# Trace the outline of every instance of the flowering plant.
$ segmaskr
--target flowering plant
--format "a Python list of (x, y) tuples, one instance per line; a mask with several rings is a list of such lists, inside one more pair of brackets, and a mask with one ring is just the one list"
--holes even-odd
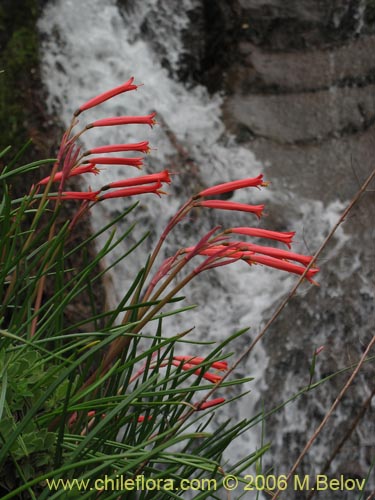
[[(185, 493), (178, 486), (184, 478), (212, 478), (218, 491), (227, 473), (239, 475), (251, 465), (259, 462), (268, 445), (264, 445), (236, 463), (228, 464), (224, 453), (230, 442), (254, 425), (254, 415), (240, 422), (216, 424), (215, 433), (207, 427), (215, 412), (241, 395), (228, 389), (251, 381), (250, 377), (234, 378), (232, 372), (240, 360), (229, 363), (231, 342), (245, 331), (236, 332), (220, 343), (214, 344), (205, 358), (197, 354), (200, 344), (188, 330), (166, 337), (162, 327), (167, 316), (189, 310), (189, 306), (169, 310), (168, 305), (181, 301), (180, 291), (198, 275), (213, 268), (241, 263), (249, 267), (261, 265), (296, 274), (312, 283), (318, 270), (313, 257), (290, 251), (294, 232), (273, 231), (249, 224), (245, 227), (236, 225), (236, 212), (247, 212), (250, 217), (262, 218), (265, 205), (251, 205), (216, 198), (240, 189), (264, 188), (267, 184), (262, 175), (211, 186), (191, 196), (169, 221), (152, 252), (115, 310), (98, 310), (92, 288), (109, 270), (98, 266), (112, 249), (124, 243), (132, 228), (116, 240), (113, 232), (106, 245), (76, 268), (77, 256), (90, 255), (89, 250), (95, 238), (115, 224), (116, 220), (84, 241), (72, 246), (73, 235), (89, 210), (95, 210), (95, 205), (116, 198), (155, 194), (161, 198), (172, 179), (168, 169), (108, 183), (96, 190), (70, 191), (65, 187), (71, 178), (90, 174), (99, 175), (101, 166), (142, 168), (144, 155), (150, 151), (148, 141), (98, 146), (83, 152), (79, 140), (92, 127), (120, 127), (133, 124), (155, 125), (155, 115), (110, 117), (89, 123), (76, 133), (79, 115), (107, 100), (138, 88), (132, 78), (123, 84), (88, 101), (79, 107), (61, 141), (57, 158), (44, 162), (52, 165), (50, 174), (37, 181), (24, 198), (12, 201), (8, 181), (15, 175), (38, 168), (42, 161), (16, 168), (11, 161), (0, 174), (3, 191), (1, 210), (1, 309), (0, 366), (2, 377), (0, 400), (0, 436), (2, 440), (0, 486), (3, 498), (55, 498), (68, 493), (56, 487), (51, 497), (52, 479), (89, 481), (105, 476), (113, 479), (120, 475), (129, 479), (142, 475), (149, 478), (173, 478), (174, 491), (142, 492), (142, 498), (177, 498)], [(233, 227), (209, 229), (193, 246), (182, 246), (160, 262), (161, 249), (169, 235), (194, 208), (203, 218), (205, 209), (233, 211)], [(91, 314), (82, 321), (67, 321), (66, 310), (77, 306), (84, 292), (89, 298)], [(81, 203), (71, 220), (60, 220), (67, 199)], [(201, 490), (198, 498), (212, 498), (212, 491)], [(83, 498), (97, 498), (88, 486)], [(135, 209), (134, 205), (119, 217), (125, 218)], [(123, 258), (138, 247), (140, 242), (127, 250)], [(254, 243), (253, 238), (266, 241), (266, 245)], [(113, 492), (107, 498), (118, 498), (118, 492)], [(83, 324), (90, 325), (89, 331), (82, 331)], [(289, 249), (276, 247), (280, 242)]]

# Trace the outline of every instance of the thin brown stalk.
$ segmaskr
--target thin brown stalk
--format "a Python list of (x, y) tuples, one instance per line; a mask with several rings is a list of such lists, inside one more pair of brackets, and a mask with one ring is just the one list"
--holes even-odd
[[(54, 177), (60, 165), (62, 151), (65, 152), (68, 145), (73, 143), (83, 132), (82, 131), (72, 139), (68, 140), (74, 126), (78, 123), (78, 120), (73, 116), (70, 124), (66, 132), (63, 137), (58, 160), (54, 165), (48, 182), (46, 186), (41, 200), (39, 206), (38, 211), (42, 210), (43, 205), (47, 199)], [(37, 291), (34, 306), (34, 311), (38, 312), (41, 306), (46, 279), (46, 275), (44, 274), (39, 281), (37, 285)], [(38, 319), (37, 314), (32, 321), (30, 333), (31, 337), (35, 335)], [(48, 240), (50, 242), (54, 236), (56, 225), (56, 221), (54, 221), (51, 226), (49, 231)], [(57, 211), (61, 202), (61, 186), (59, 189), (59, 195), (55, 204), (55, 212)], [(53, 262), (56, 252), (45, 266), (44, 271), (46, 271), (51, 262)], [(29, 239), (33, 238), (33, 233), (31, 233), (25, 245), (26, 247), (30, 243)]]

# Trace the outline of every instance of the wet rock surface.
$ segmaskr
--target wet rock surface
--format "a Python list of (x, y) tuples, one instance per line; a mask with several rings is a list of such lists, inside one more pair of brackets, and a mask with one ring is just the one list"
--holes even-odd
[[(367, 174), (372, 165), (372, 147), (367, 137), (373, 133), (374, 115), (373, 83), (375, 72), (373, 24), (368, 22), (370, 2), (288, 2), (241, 0), (241, 20), (249, 15), (245, 32), (240, 32), (235, 52), (239, 55), (227, 71), (224, 85), (228, 90), (228, 97), (225, 102), (224, 113), (229, 127), (244, 145), (248, 145), (264, 163), (272, 165), (272, 177), (279, 175), (281, 180), (293, 187), (301, 184), (295, 173), (309, 170), (308, 175), (312, 182), (303, 192), (304, 196), (323, 197), (323, 201), (329, 201), (320, 186), (327, 186), (329, 180), (338, 186), (338, 196), (342, 199), (349, 197), (355, 189), (357, 181), (351, 170), (352, 166), (360, 177)], [(256, 26), (266, 18), (276, 26), (273, 30), (264, 26), (258, 36)], [(290, 32), (285, 28), (286, 20), (293, 20), (294, 31)], [(274, 34), (275, 30), (284, 34), (283, 42)], [(314, 26), (319, 36), (310, 38)], [(319, 182), (323, 175), (324, 182)]]

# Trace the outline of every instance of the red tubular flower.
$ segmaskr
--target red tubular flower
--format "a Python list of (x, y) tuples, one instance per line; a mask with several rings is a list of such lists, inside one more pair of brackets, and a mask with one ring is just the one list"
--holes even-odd
[[(208, 380), (213, 383), (215, 383), (219, 382), (222, 378), (220, 375), (214, 374), (207, 372), (206, 372), (202, 375), (204, 379)], [(173, 366), (181, 366), (182, 369), (186, 371), (193, 369), (196, 365), (188, 363), (183, 363), (176, 361), (172, 361)], [(202, 373), (202, 369), (198, 369), (194, 371), (195, 376), (196, 375), (201, 375)]]
[[(255, 263), (261, 264), (270, 267), (282, 270), (296, 274), (301, 275), (305, 272), (305, 268), (281, 259), (263, 255), (252, 255), (246, 259), (250, 264)], [(315, 274), (319, 272), (319, 268), (310, 268), (307, 272), (305, 276), (311, 283), (317, 285), (317, 283), (312, 279)]]
[(161, 182), (157, 182), (157, 183), (139, 186), (137, 187), (131, 187), (123, 189), (120, 189), (106, 193), (97, 198), (99, 202), (100, 201), (111, 198), (128, 197), (142, 194), (153, 193), (158, 195), (167, 194), (159, 188), (163, 187), (162, 186)]
[[(247, 255), (252, 255), (253, 252), (241, 250), (237, 244), (228, 246), (224, 245), (213, 245), (209, 247), (200, 249), (197, 254), (207, 256), (214, 257), (216, 256), (220, 258), (234, 258), (239, 259)], [(192, 251), (196, 247), (188, 247), (183, 249), (183, 253), (188, 253)]]
[(103, 93), (91, 99), (79, 107), (73, 115), (77, 116), (82, 112), (95, 106), (96, 106), (117, 95), (128, 91), (137, 89), (138, 85), (133, 84), (134, 78), (135, 77), (131, 77), (128, 81), (121, 85)]
[[(86, 173), (92, 173), (96, 175), (101, 171), (94, 166), (96, 165), (92, 163), (88, 163), (90, 164), (81, 165), (72, 169), (69, 174), (68, 176), (69, 178), (74, 176), (79, 175)], [(56, 173), (53, 179), (53, 182), (61, 181), (62, 176), (62, 172), (61, 171)], [(37, 183), (40, 185), (46, 185), (49, 181), (51, 176), (48, 176)]]
[[(207, 260), (197, 268), (197, 272), (219, 266), (233, 263), (240, 259), (245, 261), (250, 264), (256, 263), (283, 270), (289, 272), (301, 275), (305, 272), (305, 268), (283, 259), (291, 259), (300, 262), (306, 266), (309, 265), (313, 257), (298, 254), (270, 247), (264, 247), (241, 242), (229, 242), (219, 245), (212, 245), (199, 250), (199, 255), (208, 256)], [(311, 283), (316, 284), (312, 278), (319, 270), (319, 268), (312, 268), (307, 271), (306, 277)], [(190, 252), (196, 247), (188, 247), (182, 250), (185, 254)], [(258, 255), (262, 253), (265, 255)]]
[(206, 233), (198, 242), (195, 246), (184, 250), (184, 254), (185, 253), (189, 254), (185, 256), (185, 261), (191, 260), (194, 256), (199, 254), (201, 250), (206, 248), (210, 244), (212, 245), (227, 240), (227, 238), (222, 236), (216, 237), (212, 240), (212, 236), (216, 233), (220, 226), (217, 226)]
[(196, 204), (193, 205), (198, 206), (212, 208), (228, 210), (241, 211), (255, 213), (259, 219), (260, 218), (264, 209), (264, 205), (250, 205), (239, 203), (227, 201), (217, 200), (205, 200), (194, 203)]
[[(180, 367), (185, 371), (193, 369), (195, 366), (205, 360), (204, 358), (184, 356), (174, 356), (172, 363), (175, 366)], [(223, 378), (219, 375), (207, 372), (204, 372), (202, 376), (207, 380), (213, 383), (219, 382)], [(214, 368), (223, 371), (227, 369), (227, 362), (213, 362), (209, 367)], [(194, 374), (197, 375), (202, 375), (202, 369), (200, 368), (196, 370), (195, 369)]]
[(156, 113), (154, 112), (150, 114), (145, 116), (123, 116), (106, 118), (97, 120), (98, 121), (93, 122), (85, 127), (88, 128), (106, 126), (111, 126), (131, 124), (147, 124), (151, 126), (151, 127), (157, 123), (154, 119)]
[(109, 164), (118, 165), (124, 165), (133, 166), (137, 168), (141, 167), (143, 164), (143, 157), (129, 158), (125, 158), (105, 157), (95, 157), (90, 159), (90, 162), (96, 164), (106, 164), (111, 165)]
[(250, 178), (229, 182), (221, 184), (205, 189), (198, 194), (199, 197), (209, 196), (213, 195), (217, 195), (233, 191), (239, 189), (249, 187), (258, 187), (262, 186), (264, 187), (268, 185), (268, 183), (263, 181), (263, 174), (261, 174), (254, 178)]
[(170, 183), (171, 181), (168, 170), (163, 171), (158, 173), (142, 176), (124, 180), (116, 181), (110, 183), (102, 188), (101, 187), (101, 191), (109, 189), (122, 188), (148, 184), (156, 182), (165, 183)]
[(217, 399), (212, 399), (214, 400), (204, 402), (197, 406), (196, 409), (198, 411), (202, 411), (212, 407), (216, 406), (225, 402), (225, 398), (215, 398)]
[[(78, 192), (72, 191), (68, 191), (70, 192), (62, 192), (60, 198), (60, 199), (65, 200), (63, 199), (80, 200), (97, 201), (98, 199), (97, 197), (100, 192), (100, 191)], [(49, 195), (48, 198), (51, 199), (58, 199), (59, 197), (55, 195)]]
[(117, 144), (98, 147), (92, 149), (85, 152), (84, 156), (91, 154), (110, 153), (114, 152), (133, 151), (139, 151), (147, 154), (150, 150), (148, 141), (144, 141), (137, 143), (121, 144)]
[[(212, 373), (207, 372), (203, 374), (203, 378), (215, 384), (221, 381), (222, 379), (222, 377), (216, 374), (212, 374)], [(200, 375), (202, 371), (202, 370), (199, 369), (194, 372), (196, 375)], [(189, 365), (192, 366), (194, 365)]]
[(246, 243), (239, 243), (240, 250), (245, 249), (255, 253), (258, 253), (281, 259), (291, 260), (302, 263), (302, 264), (307, 265), (310, 263), (313, 258), (312, 256), (307, 256), (288, 251), (272, 247), (268, 247)]
[(201, 242), (205, 240), (207, 244), (202, 244), (198, 243), (195, 247), (188, 247), (180, 250), (180, 253), (187, 253), (185, 259), (189, 260), (196, 255), (208, 256), (198, 267), (194, 269), (194, 273), (197, 274), (206, 270), (231, 264), (237, 261), (247, 255), (253, 252), (241, 251), (238, 243), (220, 244), (226, 242), (227, 238), (219, 236), (209, 242), (208, 242), (207, 238), (202, 238)]
[(259, 228), (243, 227), (238, 227), (234, 228), (226, 229), (225, 233), (233, 233), (263, 238), (270, 239), (282, 242), (286, 244), (290, 249), (290, 245), (295, 234), (295, 232), (280, 232), (263, 229)]
[[(137, 422), (140, 423), (144, 422), (146, 419), (146, 417), (144, 416), (141, 416), (137, 417)], [(152, 416), (148, 416), (147, 419), (147, 420), (151, 420), (152, 418)]]
[[(177, 361), (186, 361), (191, 364), (195, 365), (199, 365), (205, 361), (205, 358), (199, 357), (193, 357), (185, 355), (186, 356), (174, 356), (173, 359)], [(215, 361), (217, 362), (213, 362), (210, 366), (213, 368), (224, 371), (228, 369), (228, 365), (227, 362), (223, 361)]]

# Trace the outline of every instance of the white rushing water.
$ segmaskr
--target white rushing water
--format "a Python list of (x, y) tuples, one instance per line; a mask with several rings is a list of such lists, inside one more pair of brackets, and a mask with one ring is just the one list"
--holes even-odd
[[(162, 66), (157, 55), (141, 35), (139, 27), (155, 5), (155, 0), (146, 0), (138, 4), (127, 21), (120, 15), (115, 0), (58, 0), (48, 4), (39, 25), (42, 41), (43, 79), (49, 94), (49, 106), (67, 126), (73, 111), (86, 100), (125, 81), (131, 76), (135, 76), (135, 82), (145, 84), (136, 91), (119, 96), (84, 114), (82, 122), (108, 116), (125, 115), (143, 115), (155, 110), (177, 137), (179, 142), (200, 167), (200, 182), (209, 185), (259, 174), (262, 170), (253, 154), (237, 145), (226, 132), (221, 117), (222, 98), (218, 95), (211, 97), (203, 86), (187, 89), (183, 84), (172, 79)], [(196, 338), (219, 340), (244, 327), (251, 327), (250, 334), (235, 348), (239, 354), (258, 330), (265, 319), (265, 312), (290, 288), (293, 278), (276, 271), (258, 267), (249, 269), (239, 263), (201, 276), (186, 291), (187, 302), (202, 305), (194, 311), (170, 320), (166, 326), (171, 335), (195, 325), (193, 334)], [(150, 140), (151, 146), (157, 148), (145, 161), (145, 172), (150, 173), (167, 167), (176, 172), (175, 185), (179, 186), (179, 165), (170, 162), (176, 157), (176, 150), (162, 127), (156, 127), (152, 130), (139, 125), (89, 131), (84, 138), (85, 146)], [(155, 242), (166, 222), (189, 195), (193, 194), (180, 184), (183, 198), (178, 198), (171, 186), (169, 199), (143, 198), (140, 205), (132, 215), (138, 222), (136, 236), (151, 230), (150, 242)], [(240, 367), (241, 374), (257, 378), (248, 387), (253, 392), (226, 410), (232, 415), (250, 417), (264, 389), (262, 375), (267, 366), (267, 359), (260, 346), (249, 360)], [(257, 225), (256, 220), (247, 215), (239, 218), (233, 213), (222, 215), (219, 220), (217, 214), (200, 213), (197, 221), (190, 222), (196, 236), (186, 243), (182, 232), (175, 236), (169, 247), (170, 255), (180, 246), (191, 244), (203, 236), (208, 229), (218, 222), (228, 225)], [(179, 53), (182, 49), (181, 30), (186, 27), (188, 20), (186, 13), (194, 0), (183, 0), (176, 12), (170, 12), (169, 24), (173, 29), (161, 26), (160, 40), (166, 45), (165, 36), (171, 36), (168, 41), (170, 64), (173, 69), (178, 63)], [(146, 244), (120, 264), (113, 275), (114, 288), (113, 305), (121, 297), (144, 262), (150, 248)], [(299, 225), (290, 226), (290, 230), (301, 229), (308, 219), (311, 239), (316, 236), (315, 226), (310, 222), (313, 212), (327, 230), (340, 206), (324, 207), (312, 200), (309, 205), (293, 200), (302, 215)], [(100, 229), (111, 216), (129, 206), (130, 201), (118, 199), (94, 208), (92, 218), (94, 229)], [(236, 192), (232, 200), (250, 203), (265, 200), (272, 206), (272, 199), (287, 200), (289, 195), (271, 190)], [(235, 443), (230, 452), (233, 460), (251, 452), (260, 443), (255, 433), (241, 437), (241, 444)], [(98, 176), (88, 180), (93, 189), (113, 180), (126, 177), (129, 171), (116, 167), (109, 167)], [(111, 258), (121, 255), (122, 247)], [(119, 230), (129, 226), (127, 221)]]

